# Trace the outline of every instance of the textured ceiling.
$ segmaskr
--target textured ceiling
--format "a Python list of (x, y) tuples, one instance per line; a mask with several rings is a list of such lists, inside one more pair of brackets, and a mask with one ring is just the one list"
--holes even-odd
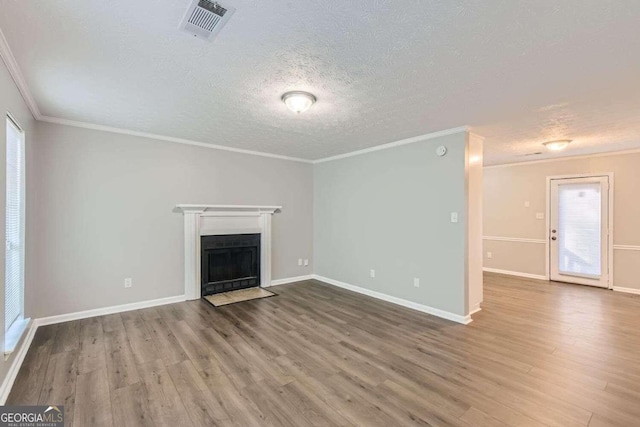
[[(213, 43), (197, 40), (176, 29), (190, 0), (125, 1), (71, 0), (64, 1), (0, 0), (0, 26), (43, 115), (307, 159), (317, 159), (466, 124), (485, 137), (485, 164), (539, 159), (548, 155), (523, 157), (527, 153), (542, 151), (541, 141), (568, 137), (575, 140), (562, 156), (640, 147), (640, 1), (564, 0), (517, 1), (513, 0), (459, 1), (306, 0), (276, 1), (225, 0), (238, 11)], [(299, 117), (288, 111), (279, 97), (288, 90), (307, 90), (318, 96), (318, 103)]]

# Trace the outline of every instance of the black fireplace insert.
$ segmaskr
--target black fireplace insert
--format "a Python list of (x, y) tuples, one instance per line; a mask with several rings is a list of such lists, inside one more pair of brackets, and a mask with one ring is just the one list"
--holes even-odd
[(201, 236), (201, 284), (203, 296), (228, 291), (260, 286), (260, 234), (238, 234), (236, 235), (225, 235)]

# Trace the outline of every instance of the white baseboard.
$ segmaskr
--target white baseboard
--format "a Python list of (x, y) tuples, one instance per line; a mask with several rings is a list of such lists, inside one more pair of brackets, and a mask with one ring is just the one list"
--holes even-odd
[(520, 277), (532, 279), (541, 280), (547, 281), (548, 279), (543, 275), (539, 275), (527, 273), (517, 272), (506, 270), (497, 269), (485, 267), (483, 269), (484, 272), (489, 272), (502, 274)]
[(179, 295), (177, 296), (167, 297), (163, 298), (108, 307), (89, 310), (59, 315), (36, 319), (34, 323), (38, 326), (41, 326), (88, 318), (105, 315), (135, 310), (180, 302), (186, 301), (185, 295)]
[(26, 355), (35, 335), (38, 326), (32, 321), (27, 328), (25, 335), (22, 342), (16, 350), (14, 350), (15, 356), (10, 366), (0, 387), (0, 405), (5, 405), (7, 399), (21, 367)]
[(637, 294), (640, 295), (640, 289), (624, 287), (614, 286), (613, 289), (615, 291), (633, 294)]
[(469, 315), (472, 315), (482, 310), (480, 306), (480, 302), (473, 307), (471, 309)]
[[(548, 280), (545, 276), (519, 272), (484, 267), (482, 271), (508, 275), (526, 278), (548, 281)], [(634, 294), (640, 295), (640, 289), (617, 286), (613, 286), (612, 290), (619, 292)], [(471, 314), (476, 313), (473, 310)]]
[(352, 291), (372, 297), (399, 305), (439, 317), (459, 323), (464, 324), (469, 324), (472, 320), (470, 315), (464, 316), (410, 301), (395, 297), (385, 294), (332, 279), (317, 275), (313, 275), (313, 279), (338, 287)]
[(300, 276), (281, 279), (272, 280), (271, 282), (271, 286), (276, 286), (286, 284), (303, 281), (310, 280), (313, 278), (313, 275), (307, 275), (303, 276)]

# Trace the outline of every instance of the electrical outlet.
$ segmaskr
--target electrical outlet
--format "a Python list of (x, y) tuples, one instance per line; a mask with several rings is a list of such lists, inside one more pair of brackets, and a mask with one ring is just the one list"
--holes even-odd
[(491, 259), (492, 257), (492, 252), (487, 252), (486, 255), (488, 259)]
[(540, 212), (539, 212), (535, 214), (536, 218), (536, 219), (541, 220), (543, 220), (545, 218), (544, 213)]
[(524, 207), (528, 208), (530, 207), (530, 203), (529, 201), (525, 201), (524, 203)]
[(302, 266), (303, 265), (303, 261), (302, 259), (298, 259), (298, 266)]
[(418, 288), (420, 285), (420, 280), (419, 278), (415, 278), (414, 277), (413, 282), (414, 287)]
[(304, 266), (308, 266), (309, 265), (309, 261), (308, 259), (304, 259)]
[(457, 223), (458, 221), (458, 213), (456, 212), (452, 212), (451, 215), (451, 223)]
[(125, 278), (124, 283), (124, 287), (127, 288), (131, 288), (132, 286), (132, 278)]
[(370, 272), (370, 276), (371, 278), (375, 278), (375, 270), (371, 269)]

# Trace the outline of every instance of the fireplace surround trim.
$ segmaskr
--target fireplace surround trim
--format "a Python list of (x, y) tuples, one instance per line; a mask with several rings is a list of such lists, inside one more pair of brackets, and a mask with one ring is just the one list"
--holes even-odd
[(201, 235), (207, 235), (253, 233), (261, 233), (260, 246), (260, 269), (261, 287), (271, 287), (271, 225), (272, 215), (281, 209), (281, 206), (227, 205), (214, 205), (180, 204), (176, 206), (176, 210), (183, 213), (184, 223), (185, 296), (188, 301), (201, 298)]

